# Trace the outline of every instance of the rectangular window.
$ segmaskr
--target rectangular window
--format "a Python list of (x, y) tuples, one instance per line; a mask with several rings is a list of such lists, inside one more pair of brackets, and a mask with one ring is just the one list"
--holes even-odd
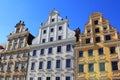
[(39, 64), (39, 69), (43, 69), (43, 61), (40, 61)]
[(46, 30), (45, 31), (44, 29), (43, 34), (46, 34)]
[(54, 32), (54, 30), (55, 29), (51, 28), (51, 32)]
[(79, 51), (79, 57), (83, 57), (83, 51)]
[(90, 42), (90, 38), (87, 38), (86, 40), (86, 44), (89, 44)]
[(24, 61), (21, 65), (21, 69), (25, 69), (26, 67), (26, 63)]
[(70, 76), (66, 76), (66, 80), (70, 80)]
[(96, 28), (95, 31), (95, 33), (99, 33), (100, 32), (99, 28)]
[(36, 56), (36, 50), (33, 50), (33, 56)]
[(10, 59), (13, 59), (13, 54), (10, 54)]
[(5, 80), (9, 80), (9, 77), (6, 77)]
[(20, 52), (18, 52), (17, 57), (18, 58), (20, 58)]
[(20, 80), (24, 80), (26, 79), (22, 76), (21, 75)]
[(2, 77), (0, 77), (0, 80), (2, 80)]
[(94, 64), (93, 63), (89, 63), (88, 67), (89, 71), (90, 72), (94, 72)]
[(50, 37), (50, 42), (54, 41), (53, 40), (53, 37)]
[(41, 77), (38, 77), (38, 80), (42, 80)]
[(12, 66), (12, 64), (10, 63), (8, 63), (8, 70), (10, 70)]
[(100, 42), (100, 37), (96, 37), (95, 39), (96, 43)]
[(98, 20), (95, 20), (94, 23), (94, 25), (97, 25), (98, 24)]
[(4, 71), (4, 67), (6, 66), (2, 65), (1, 66), (1, 71)]
[(105, 62), (100, 62), (99, 65), (99, 70), (101, 71), (105, 71)]
[(51, 80), (51, 78), (50, 77), (46, 77), (46, 80)]
[(46, 41), (46, 39), (44, 39), (43, 38), (42, 43), (45, 43)]
[(79, 64), (79, 72), (84, 72), (84, 64)]
[(116, 53), (115, 46), (111, 46), (113, 47), (110, 47), (110, 53), (112, 54)]
[(35, 62), (32, 62), (31, 65), (31, 70), (34, 70), (35, 68)]
[(62, 26), (59, 26), (59, 30), (62, 30)]
[(88, 50), (88, 56), (93, 56), (93, 49), (89, 49), (91, 50)]
[(51, 46), (48, 50), (48, 54), (52, 54), (52, 48)]
[(19, 64), (17, 61), (15, 64), (15, 70), (18, 70)]
[(104, 52), (103, 48), (99, 48), (98, 51), (99, 55), (103, 55), (104, 53)]
[(71, 59), (66, 59), (66, 68), (70, 68), (71, 66)]
[(118, 61), (112, 61), (111, 64), (113, 72), (114, 70), (118, 70)]
[(51, 61), (48, 61), (47, 64), (47, 69), (51, 69)]
[(69, 43), (66, 47), (66, 51), (71, 51), (71, 45)]
[(60, 68), (60, 60), (56, 60), (56, 68)]
[(60, 77), (56, 77), (56, 80), (60, 80)]
[(52, 22), (56, 21), (55, 20), (54, 17), (51, 21)]
[(44, 49), (41, 49), (40, 55), (44, 55)]
[(17, 80), (17, 77), (13, 77), (13, 80)]
[(106, 35), (105, 38), (105, 40), (111, 40), (111, 36), (110, 35)]
[(32, 77), (30, 77), (30, 80), (34, 80), (34, 78)]
[(60, 53), (61, 51), (61, 46), (57, 46), (57, 52)]
[(62, 38), (62, 36), (58, 36), (58, 40), (61, 40)]
[(27, 57), (28, 55), (27, 51), (26, 53), (25, 51), (23, 54), (23, 57)]

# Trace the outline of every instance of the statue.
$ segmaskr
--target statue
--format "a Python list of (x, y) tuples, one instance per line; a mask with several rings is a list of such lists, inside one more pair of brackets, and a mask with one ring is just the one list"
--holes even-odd
[(79, 40), (80, 30), (78, 27), (75, 31), (76, 42), (80, 41)]

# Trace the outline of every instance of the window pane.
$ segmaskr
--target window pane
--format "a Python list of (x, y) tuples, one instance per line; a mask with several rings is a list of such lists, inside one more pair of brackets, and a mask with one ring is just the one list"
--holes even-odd
[(99, 63), (100, 72), (101, 71), (105, 71), (105, 64), (106, 63), (103, 62)]
[(84, 72), (84, 64), (79, 64), (79, 72)]
[(56, 60), (56, 68), (60, 68), (60, 60)]
[(38, 80), (42, 80), (41, 77), (38, 77)]
[(43, 67), (43, 62), (41, 62), (43, 61), (39, 62), (39, 69), (42, 69)]
[(66, 68), (72, 67), (71, 66), (71, 59), (66, 59)]
[(48, 50), (48, 54), (51, 54), (52, 52), (52, 48), (51, 46)]
[(93, 63), (89, 63), (89, 72), (93, 72), (94, 70), (94, 64)]
[(48, 61), (47, 64), (47, 69), (51, 69), (51, 61)]
[(71, 51), (71, 45), (69, 43), (66, 47), (66, 51)]
[(110, 63), (112, 63), (112, 70), (118, 70), (118, 61), (114, 61)]
[(98, 51), (99, 55), (103, 55), (104, 53), (103, 48), (99, 48)]
[(88, 56), (93, 56), (93, 50), (91, 49), (89, 50), (88, 51)]
[(83, 57), (83, 51), (79, 51), (79, 57)]
[(61, 46), (58, 46), (57, 48), (57, 52), (61, 52)]
[(70, 76), (68, 76), (67, 75), (66, 80), (70, 80)]
[(60, 77), (56, 77), (56, 80), (60, 80)]
[(112, 54), (116, 53), (115, 47), (110, 47), (110, 53)]
[(33, 50), (33, 56), (36, 56), (36, 50)]
[(31, 70), (34, 70), (35, 64), (33, 61), (31, 65)]
[(44, 55), (44, 49), (41, 49), (41, 51), (40, 55)]

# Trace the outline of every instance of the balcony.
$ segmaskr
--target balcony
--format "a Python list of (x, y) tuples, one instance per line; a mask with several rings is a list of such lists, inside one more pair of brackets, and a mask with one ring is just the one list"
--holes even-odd
[(79, 48), (83, 48), (90, 47), (94, 46), (94, 43), (87, 43), (89, 44), (83, 43), (85, 44), (81, 44), (80, 43)]
[(111, 61), (114, 60), (118, 59), (118, 55), (119, 54), (115, 53), (110, 55), (110, 59)]
[(103, 41), (103, 44), (106, 45), (117, 44), (118, 40), (107, 40)]

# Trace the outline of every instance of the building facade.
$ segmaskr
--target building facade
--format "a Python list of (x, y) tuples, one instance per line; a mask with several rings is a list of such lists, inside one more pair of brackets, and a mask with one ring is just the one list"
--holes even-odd
[(112, 27), (107, 19), (103, 18), (102, 13), (98, 12), (95, 12), (88, 17), (90, 18), (89, 20), (85, 25), (85, 29), (83, 33), (81, 34), (77, 33), (80, 31), (78, 30), (76, 30), (77, 40), (74, 50), (75, 50), (75, 80), (120, 80), (120, 47), (119, 43), (120, 39), (120, 35), (118, 33), (116, 28)]
[(32, 36), (28, 30), (29, 29), (25, 29), (24, 26), (25, 26), (24, 22), (21, 22), (20, 20), (20, 22), (16, 24), (15, 29), (12, 33), (9, 33), (11, 34), (7, 36), (8, 40), (8, 41), (4, 50), (5, 51), (1, 51), (0, 54), (0, 80), (26, 80), (27, 68), (28, 59), (29, 47), (30, 43), (31, 45), (32, 39), (35, 37), (33, 36)]
[(74, 65), (73, 67), (74, 59), (74, 53), (73, 46), (75, 43), (74, 31), (70, 30), (69, 28), (68, 21), (67, 17), (64, 19), (61, 18), (59, 12), (55, 10), (52, 10), (49, 15), (47, 21), (43, 24), (41, 24), (38, 35), (32, 42), (32, 44), (30, 48), (30, 56), (29, 60), (28, 71), (27, 80), (74, 80)]

